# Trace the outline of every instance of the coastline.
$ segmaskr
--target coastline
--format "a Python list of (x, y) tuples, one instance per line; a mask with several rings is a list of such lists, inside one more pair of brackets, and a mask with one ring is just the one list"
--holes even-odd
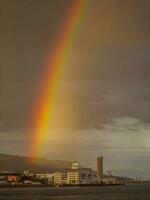
[(72, 184), (58, 185), (50, 185), (46, 184), (48, 185), (44, 184), (37, 185), (27, 184), (22, 184), (8, 185), (10, 184), (6, 185), (0, 185), (0, 188), (45, 188), (43, 187), (55, 188), (62, 187), (60, 188), (70, 187), (74, 188), (72, 187), (100, 187), (115, 186), (122, 186), (127, 184), (123, 183), (121, 184), (78, 184), (70, 185)]

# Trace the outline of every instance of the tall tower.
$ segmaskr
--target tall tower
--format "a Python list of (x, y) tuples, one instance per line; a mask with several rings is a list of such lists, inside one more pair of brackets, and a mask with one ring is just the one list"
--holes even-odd
[(100, 181), (103, 176), (103, 156), (99, 157), (97, 157), (97, 180)]

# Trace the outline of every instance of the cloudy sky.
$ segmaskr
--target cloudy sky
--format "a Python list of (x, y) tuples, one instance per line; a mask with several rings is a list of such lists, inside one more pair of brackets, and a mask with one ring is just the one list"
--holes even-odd
[[(149, 14), (150, 4), (149, 0), (127, 0), (123, 1), (117, 0), (92, 0), (76, 37), (68, 62), (67, 70), (62, 78), (58, 93), (60, 101), (60, 108), (55, 113), (55, 119), (59, 119), (59, 124), (56, 122), (49, 132), (55, 132), (55, 137), (49, 136), (47, 139), (47, 148), (44, 149), (43, 156), (50, 159), (70, 160), (75, 159), (79, 160), (86, 165), (94, 167), (95, 163), (95, 157), (98, 155), (103, 155), (105, 159), (105, 171), (110, 169), (127, 171), (139, 170), (143, 176), (150, 176), (149, 166), (150, 152), (150, 27)], [(30, 133), (35, 129), (34, 125), (29, 125), (32, 120), (32, 109), (36, 100), (40, 94), (37, 89), (40, 81), (43, 70), (43, 64), (50, 49), (54, 48), (54, 41), (57, 41), (58, 33), (63, 23), (67, 11), (74, 0), (0, 0), (0, 25), (1, 29), (0, 34), (0, 152), (3, 153), (27, 155), (27, 147), (31, 140)]]

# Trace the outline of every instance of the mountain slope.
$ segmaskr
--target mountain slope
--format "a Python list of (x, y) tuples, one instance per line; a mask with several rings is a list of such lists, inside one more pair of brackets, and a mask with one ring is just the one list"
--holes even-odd
[(32, 162), (33, 158), (26, 157), (20, 156), (8, 155), (4, 154), (0, 154), (0, 171), (5, 170), (17, 171), (21, 171), (28, 170), (36, 172), (48, 172), (59, 171), (63, 171), (67, 168), (70, 168), (71, 164), (72, 163), (64, 161), (50, 160), (41, 158), (35, 159), (39, 162), (34, 163)]

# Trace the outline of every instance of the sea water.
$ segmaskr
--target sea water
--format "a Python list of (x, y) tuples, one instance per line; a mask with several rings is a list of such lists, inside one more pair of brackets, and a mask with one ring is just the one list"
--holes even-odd
[(64, 187), (54, 188), (50, 187), (25, 188), (0, 188), (0, 200), (150, 200), (150, 184), (143, 184), (139, 185), (134, 184), (136, 185), (115, 186), (95, 187)]

